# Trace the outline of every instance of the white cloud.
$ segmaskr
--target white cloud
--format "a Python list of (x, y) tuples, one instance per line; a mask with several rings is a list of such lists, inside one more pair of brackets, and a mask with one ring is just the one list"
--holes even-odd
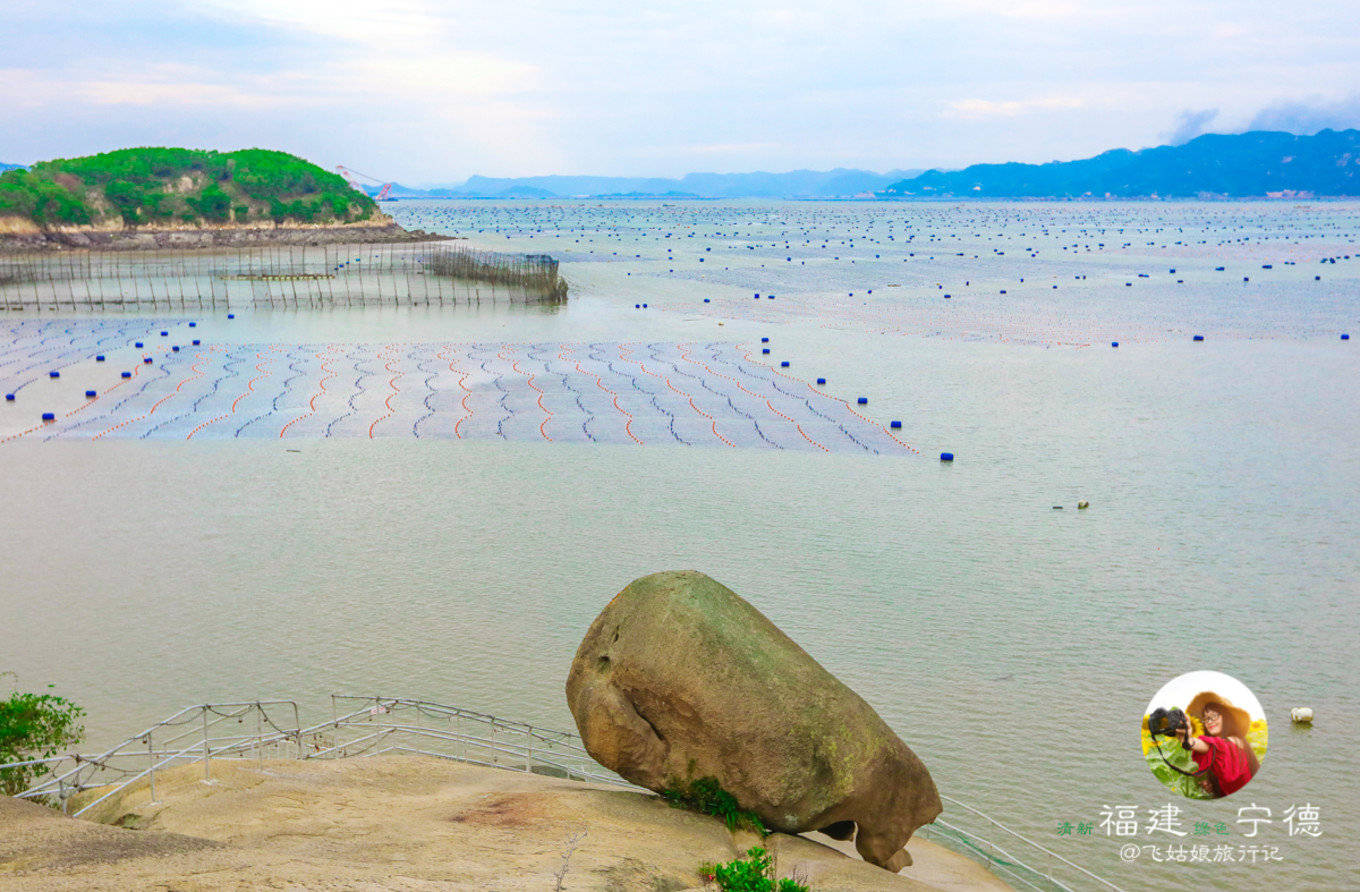
[(1247, 129), (1277, 130), (1306, 135), (1310, 135), (1325, 128), (1344, 129), (1360, 127), (1360, 94), (1353, 94), (1335, 100), (1311, 95), (1307, 99), (1277, 101), (1262, 109), (1247, 123)]
[(450, 179), (461, 174), (575, 172), (675, 174), (713, 165), (739, 169), (856, 165), (882, 168), (961, 163), (982, 152), (991, 160), (1061, 157), (1156, 142), (1176, 109), (1221, 109), (1217, 128), (1244, 123), (1263, 107), (1316, 93), (1345, 97), (1360, 80), (1360, 34), (1335, 0), (1297, 9), (1251, 0), (1226, 5), (1197, 0), (1155, 0), (1132, 7), (1106, 0), (870, 0), (849, 6), (830, 0), (595, 0), (584, 6), (567, 0), (391, 0), (121, 0), (116, 12), (100, 2), (56, 13), (32, 0), (7, 0), (7, 48), (0, 119), (4, 161), (143, 141), (270, 144), (407, 179)]
[(0, 69), (0, 79), (8, 85), (6, 103), (32, 109), (80, 106), (195, 106), (258, 109), (281, 106), (289, 101), (286, 97), (252, 88), (248, 83), (224, 83), (217, 80), (217, 72), (168, 63), (117, 79), (96, 71), (73, 71), (58, 73), (34, 69)]
[(446, 5), (414, 0), (376, 3), (351, 0), (209, 0), (202, 9), (236, 25), (247, 23), (278, 30), (288, 36), (309, 36), (335, 48), (308, 60), (308, 67), (283, 67), (271, 74), (271, 80), (288, 90), (291, 85), (311, 93), (329, 92), (334, 97), (381, 94), (396, 102), (423, 101), (452, 96), (490, 98), (534, 88), (539, 77), (536, 66), (479, 46), (469, 46), (473, 42), (458, 26), (460, 16)]
[(1049, 96), (1018, 100), (990, 100), (978, 98), (971, 98), (951, 101), (946, 104), (945, 116), (965, 119), (1012, 118), (1039, 112), (1045, 112), (1081, 109), (1087, 105), (1087, 101), (1075, 96)]
[(226, 22), (238, 25), (247, 20), (263, 26), (340, 40), (348, 44), (376, 47), (428, 46), (448, 37), (449, 24), (448, 7), (416, 0), (388, 0), (384, 2), (364, 2), (360, 0), (207, 0), (199, 5), (200, 11), (214, 15)]

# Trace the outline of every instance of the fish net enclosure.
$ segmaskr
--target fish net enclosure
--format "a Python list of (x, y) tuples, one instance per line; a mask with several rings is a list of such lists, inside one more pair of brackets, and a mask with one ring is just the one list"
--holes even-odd
[(515, 303), (558, 304), (566, 300), (567, 286), (559, 274), (558, 262), (550, 256), (499, 253), (446, 244), (285, 246), (198, 250), (26, 252), (0, 254), (0, 310), (108, 310), (156, 307), (202, 308), (251, 305), (305, 307), (385, 305), (452, 305), (490, 300)]

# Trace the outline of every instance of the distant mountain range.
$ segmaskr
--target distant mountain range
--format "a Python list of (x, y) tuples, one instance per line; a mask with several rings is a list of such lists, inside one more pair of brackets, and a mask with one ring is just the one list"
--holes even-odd
[(880, 193), (885, 197), (1018, 198), (1268, 197), (1360, 196), (1360, 129), (1324, 130), (1310, 137), (1270, 131), (1251, 131), (1236, 135), (1205, 134), (1179, 146), (1163, 146), (1135, 151), (1115, 149), (1087, 159), (1043, 164), (979, 164), (955, 171), (934, 170), (891, 184)]
[[(825, 199), (862, 197), (903, 198), (1174, 198), (1313, 197), (1360, 196), (1360, 129), (1328, 130), (1309, 136), (1270, 131), (1202, 135), (1184, 144), (1138, 150), (1114, 149), (1090, 158), (1066, 162), (980, 164), (953, 171), (894, 170), (884, 173), (842, 168), (826, 171), (799, 170), (781, 173), (691, 173), (679, 178), (583, 176), (547, 176), (512, 178), (470, 177), (466, 182), (421, 189), (392, 184), (391, 198), (593, 199), (721, 199), (736, 198)], [(0, 162), (0, 173), (24, 166)], [(365, 186), (362, 191), (375, 196), (380, 188)]]
[(20, 165), (4, 163), (0, 162), (0, 172), (3, 172), (7, 170), (18, 169), (24, 166)]
[[(687, 199), (758, 198), (844, 198), (870, 195), (921, 171), (898, 170), (882, 173), (853, 169), (836, 169), (828, 171), (801, 170), (782, 173), (759, 172), (731, 174), (691, 173), (679, 178), (608, 177), (602, 176), (547, 176), (512, 178), (494, 178), (475, 176), (460, 184), (417, 189), (395, 184), (389, 195), (398, 198), (660, 198)], [(369, 194), (377, 194), (378, 188), (368, 188)]]

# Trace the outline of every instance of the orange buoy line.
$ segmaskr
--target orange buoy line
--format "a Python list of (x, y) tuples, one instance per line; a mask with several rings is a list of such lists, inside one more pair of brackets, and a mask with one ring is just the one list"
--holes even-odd
[(604, 385), (601, 376), (584, 370), (578, 361), (574, 363), (577, 370), (583, 375), (593, 377), (598, 388), (611, 395), (614, 407), (626, 417), (624, 428), (626, 434), (639, 445), (645, 445), (633, 432), (630, 425), (634, 417), (619, 405), (617, 393)]
[(11, 441), (19, 439), (33, 432), (41, 429), (47, 425), (43, 422), (19, 433), (10, 435), (1, 440), (0, 443), (7, 443)]
[(235, 414), (238, 405), (241, 401), (254, 392), (255, 383), (273, 374), (263, 367), (272, 361), (266, 359), (264, 351), (258, 351), (255, 357), (261, 361), (256, 363), (255, 369), (262, 373), (248, 381), (246, 390), (241, 393), (232, 403), (228, 412), (219, 415), (199, 425), (187, 434), (185, 439), (191, 439), (204, 429)]
[(685, 397), (692, 409), (701, 416), (709, 420), (712, 431), (716, 438), (731, 448), (737, 448), (735, 444), (722, 435), (717, 429), (716, 420), (713, 416), (699, 408), (694, 401), (693, 395), (679, 388), (675, 387), (670, 378), (666, 376), (665, 383), (670, 389), (681, 396)]
[[(715, 372), (704, 363), (701, 361), (695, 360), (688, 355), (692, 345), (687, 343), (677, 345), (680, 357), (685, 361), (693, 365), (701, 366), (719, 377), (728, 377)], [(758, 423), (755, 421), (754, 417), (747, 415), (747, 420), (751, 422), (757, 433), (760, 437), (773, 445), (778, 446), (771, 441), (760, 431)], [(725, 442), (729, 442), (729, 445), (735, 445), (726, 440), (726, 438), (719, 434), (716, 427), (716, 419), (713, 426), (714, 433)], [(697, 379), (702, 385), (702, 379)], [(728, 398), (729, 403), (731, 403), (730, 395)], [(691, 403), (693, 405), (692, 400)]]
[(695, 403), (692, 395), (674, 386), (669, 377), (649, 371), (643, 362), (632, 358), (631, 353), (632, 344), (620, 344), (619, 349), (619, 355), (622, 360), (636, 365), (646, 374), (665, 383), (670, 390), (684, 397), (693, 410), (701, 416), (709, 420), (711, 429), (715, 437), (720, 441), (730, 447), (735, 448), (737, 446), (721, 434), (716, 427), (716, 418), (700, 409)]
[[(169, 397), (167, 397), (161, 400), (149, 411), (133, 418), (128, 419), (105, 430), (90, 439), (95, 440), (100, 439), (106, 435), (121, 429), (137, 421), (144, 419)], [(138, 375), (144, 363), (137, 363), (133, 368), (132, 373), (134, 377)]]
[(329, 365), (333, 358), (334, 345), (328, 345), (325, 351), (314, 354), (321, 362), (321, 370), (327, 373), (319, 380), (317, 393), (313, 394), (308, 403), (309, 411), (298, 416), (284, 425), (279, 432), (279, 437), (283, 438), (288, 429), (297, 422), (309, 417), (315, 413), (315, 402), (326, 390), (325, 382), (337, 376), (330, 368)]
[(548, 434), (545, 428), (546, 424), (553, 419), (553, 414), (543, 403), (544, 392), (535, 383), (535, 376), (531, 373), (519, 369), (519, 358), (511, 362), (511, 367), (516, 373), (526, 377), (528, 386), (537, 393), (537, 404), (546, 416), (539, 426), (540, 433), (546, 441), (552, 442), (552, 438)]
[(811, 384), (804, 380), (784, 373), (774, 366), (766, 365), (754, 357), (747, 345), (743, 344), (739, 346), (748, 361), (763, 365), (773, 373), (790, 381), (804, 385), (815, 395), (839, 402), (844, 405), (849, 412), (869, 424), (879, 429), (892, 440), (904, 448), (915, 454), (920, 455), (919, 450), (911, 446), (892, 433), (890, 429), (880, 423), (861, 414), (855, 410), (847, 400), (818, 390)]
[[(582, 401), (583, 394), (567, 383), (567, 375), (563, 374), (563, 385), (572, 392), (578, 405), (587, 416), (580, 424), (582, 431), (590, 442), (597, 442), (594, 436), (589, 429), (589, 424), (598, 416), (593, 412), (587, 409)], [(558, 353), (558, 359), (565, 363), (576, 363), (575, 354), (570, 346), (562, 344)]]
[[(393, 377), (389, 379), (389, 387), (392, 391), (383, 402), (388, 410), (387, 414), (377, 419), (369, 426), (368, 435), (370, 439), (375, 438), (374, 429), (379, 423), (395, 415), (395, 410), (391, 403), (392, 398), (400, 392), (396, 382), (405, 374), (398, 369), (393, 369), (390, 364), (398, 357), (390, 357), (385, 360), (384, 367), (387, 371), (394, 373)], [(392, 349), (396, 346), (389, 344), (384, 347), (383, 354)]]

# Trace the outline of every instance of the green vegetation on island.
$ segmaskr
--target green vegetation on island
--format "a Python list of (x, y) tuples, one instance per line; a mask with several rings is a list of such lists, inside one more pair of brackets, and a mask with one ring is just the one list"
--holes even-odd
[(370, 220), (379, 214), (374, 199), (351, 187), (342, 177), (286, 152), (258, 149), (227, 152), (155, 147), (127, 149), (78, 158), (47, 161), (0, 174), (0, 216), (18, 216), (44, 228), (66, 226), (126, 227), (164, 227), (174, 225), (204, 225), (339, 224)]

